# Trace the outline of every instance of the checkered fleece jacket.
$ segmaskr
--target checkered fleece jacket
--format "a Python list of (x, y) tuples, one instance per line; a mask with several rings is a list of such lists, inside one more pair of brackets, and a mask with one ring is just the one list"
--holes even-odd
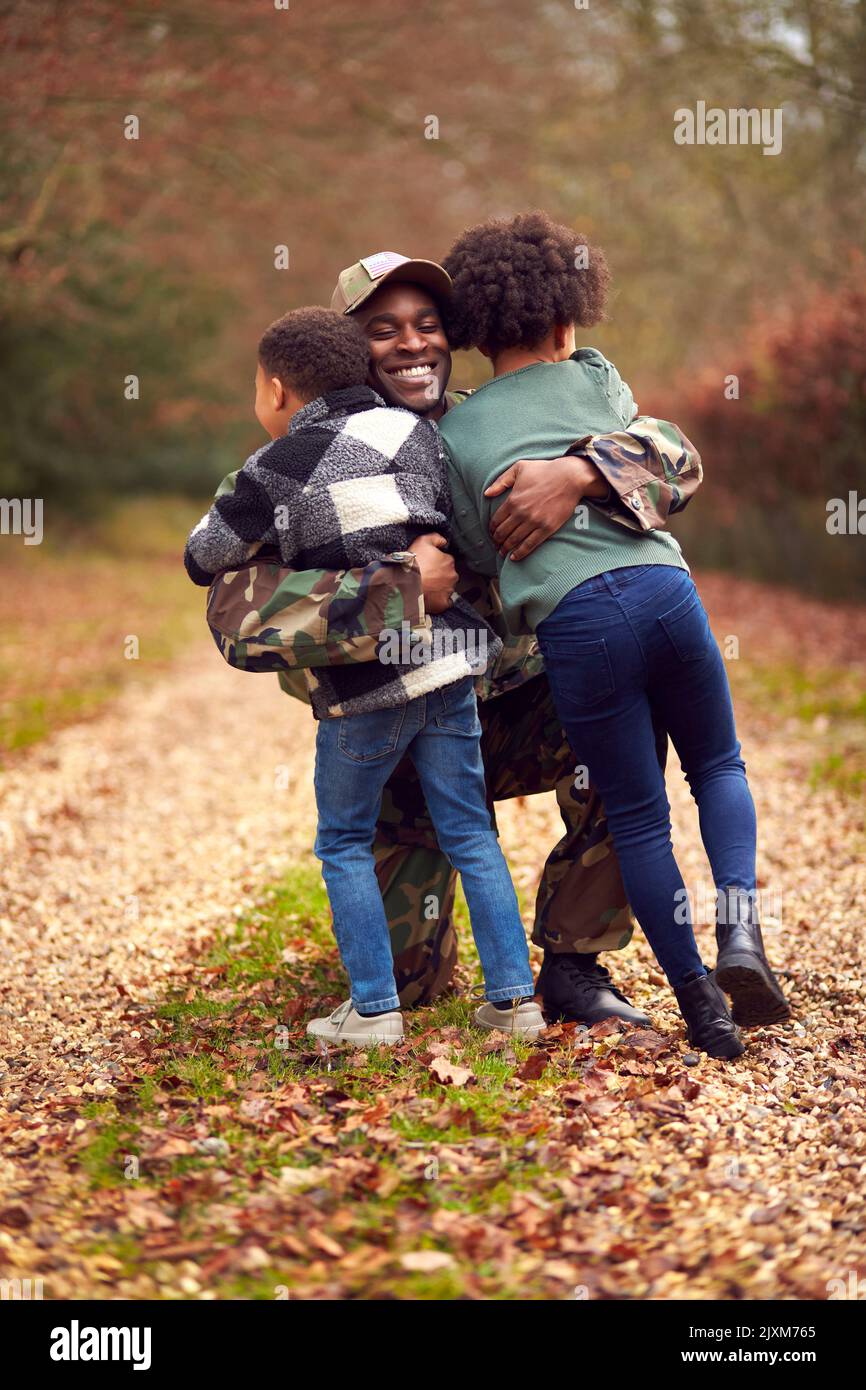
[[(292, 419), (285, 435), (256, 451), (239, 471), (233, 493), (219, 497), (189, 536), (183, 560), (193, 582), (208, 586), (218, 572), (238, 568), (264, 549), (278, 552), (282, 564), (297, 570), (355, 568), (406, 550), (419, 535), (436, 531), (450, 537), (451, 504), (445, 458), (435, 425), (410, 412), (390, 407), (369, 387), (359, 385), (330, 393), (305, 405)], [(458, 598), (451, 609), (431, 616), (425, 658), (401, 664), (387, 660), (318, 668), (308, 673), (312, 707), (317, 719), (355, 714), (396, 706), (483, 670), (494, 663), (502, 645), (471, 605)], [(382, 656), (411, 654), (393, 642), (379, 645)]]

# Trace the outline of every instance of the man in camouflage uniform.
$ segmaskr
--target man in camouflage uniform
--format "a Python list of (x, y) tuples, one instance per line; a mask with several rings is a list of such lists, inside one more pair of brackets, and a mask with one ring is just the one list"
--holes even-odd
[[(495, 801), (555, 790), (566, 833), (546, 860), (536, 899), (533, 942), (545, 951), (539, 986), (549, 1016), (591, 1023), (613, 1014), (636, 1024), (649, 1022), (613, 985), (597, 953), (624, 947), (632, 937), (632, 920), (602, 807), (595, 791), (575, 776), (574, 760), (555, 713), (535, 639), (510, 635), (502, 622), (497, 586), (461, 563), (457, 572), (435, 538), (422, 537), (412, 548), (359, 570), (292, 572), (264, 559), (213, 583), (207, 609), (210, 628), (227, 662), (244, 670), (277, 670), (284, 691), (307, 700), (305, 670), (328, 664), (375, 659), (382, 630), (422, 627), (437, 601), (445, 606), (453, 588), (475, 605), (506, 643), (495, 669), (478, 680), (483, 752), (491, 810)], [(700, 457), (676, 426), (639, 416), (627, 431), (575, 442), (574, 457), (556, 461), (522, 461), (502, 476), (512, 492), (496, 513), (494, 535), (501, 548), (518, 560), (565, 522), (584, 496), (618, 523), (640, 531), (661, 526), (691, 498), (701, 481)], [(396, 982), (403, 1006), (428, 1002), (447, 989), (458, 955), (452, 915), (456, 875), (438, 845), (414, 768), (407, 759), (397, 767), (385, 790), (373, 851), (391, 932)], [(436, 264), (379, 252), (342, 272), (330, 307), (358, 315), (371, 346), (371, 384), (388, 402), (438, 419), (464, 397), (446, 390), (451, 361), (438, 307), (451, 286), (445, 271)], [(659, 757), (664, 760), (666, 736), (659, 733)], [(219, 489), (233, 488), (234, 474)]]

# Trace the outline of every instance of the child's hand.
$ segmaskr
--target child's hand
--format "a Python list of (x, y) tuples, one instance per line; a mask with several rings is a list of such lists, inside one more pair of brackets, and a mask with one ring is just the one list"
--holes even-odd
[(496, 497), (511, 488), (510, 495), (497, 511), (490, 524), (490, 534), (501, 555), (516, 561), (522, 560), (567, 522), (584, 496), (605, 495), (608, 489), (596, 466), (582, 457), (567, 456), (553, 460), (521, 460), (509, 467), (484, 491), (486, 497)]
[(416, 557), (420, 573), (426, 613), (442, 613), (452, 606), (452, 598), (458, 579), (453, 557), (445, 548), (448, 543), (445, 537), (438, 533), (430, 533), (418, 537), (409, 547)]

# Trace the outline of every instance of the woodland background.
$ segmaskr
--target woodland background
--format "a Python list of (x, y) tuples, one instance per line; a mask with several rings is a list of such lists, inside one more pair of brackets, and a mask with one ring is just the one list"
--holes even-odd
[[(826, 536), (826, 501), (866, 485), (866, 292), (864, 288), (866, 8), (862, 0), (594, 0), (582, 11), (570, 0), (417, 0), (413, 3), (293, 0), (285, 11), (264, 0), (138, 0), (130, 4), (24, 0), (0, 6), (3, 228), (0, 232), (0, 495), (42, 496), (55, 517), (93, 512), (125, 495), (158, 492), (205, 494), (258, 438), (250, 406), (255, 342), (264, 324), (293, 305), (326, 301), (340, 267), (378, 248), (440, 258), (460, 229), (483, 217), (540, 205), (605, 247), (616, 277), (609, 323), (591, 335), (632, 385), (642, 410), (676, 419), (697, 443), (707, 464), (706, 505), (683, 523), (692, 558), (835, 597), (866, 592), (866, 562), (859, 538)], [(783, 108), (783, 149), (775, 158), (755, 146), (681, 146), (673, 143), (674, 110), (707, 106)], [(482, 380), (480, 360), (457, 363), (456, 380)], [(124, 399), (125, 375), (140, 377), (140, 400)], [(276, 245), (289, 246), (289, 270), (274, 269)], [(139, 140), (124, 139), (124, 118), (139, 117)], [(739, 400), (723, 397), (727, 375), (739, 376)], [(437, 116), (439, 139), (424, 138), (427, 117)]]
[[(866, 539), (827, 533), (827, 501), (866, 494), (866, 292), (863, 275), (865, 0), (588, 0), (351, 0), (129, 0), (1, 0), (0, 498), (44, 498), (44, 542), (0, 535), (0, 1280), (44, 1283), (44, 1298), (810, 1300), (856, 1296), (863, 1285), (866, 1027)], [(642, 410), (679, 421), (703, 454), (707, 482), (678, 525), (726, 661), (758, 816), (763, 933), (794, 1010), (790, 1024), (751, 1031), (745, 1057), (729, 1066), (690, 1051), (672, 998), (641, 935), (606, 963), (654, 1026), (634, 1032), (556, 1024), (533, 1046), (482, 1037), (470, 1027), (471, 991), (481, 976), (459, 895), (460, 960), (453, 992), (407, 1015), (404, 1044), (369, 1054), (309, 1049), (305, 1022), (346, 996), (313, 844), (313, 720), (269, 678), (229, 670), (217, 657), (180, 559), (185, 538), (217, 481), (261, 441), (251, 408), (255, 345), (263, 326), (292, 305), (327, 301), (339, 268), (376, 249), (439, 258), (468, 223), (540, 205), (605, 247), (616, 278), (609, 321), (591, 336), (631, 383)], [(528, 930), (542, 866), (562, 828), (550, 793), (499, 804), (496, 817)], [(675, 110), (707, 106), (783, 109), (783, 152), (674, 144)], [(677, 848), (705, 960), (715, 960), (709, 873), (689, 792), (672, 756), (667, 774)], [(483, 380), (482, 360), (458, 359), (457, 383)], [(124, 399), (126, 376), (140, 378), (139, 400)], [(277, 245), (289, 246), (289, 270), (274, 269)], [(139, 140), (124, 139), (126, 117), (139, 118)]]

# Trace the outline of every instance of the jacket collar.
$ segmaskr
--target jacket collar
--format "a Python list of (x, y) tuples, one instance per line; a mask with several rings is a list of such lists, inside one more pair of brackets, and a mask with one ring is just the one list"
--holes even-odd
[(285, 433), (290, 435), (300, 429), (337, 415), (349, 415), (377, 407), (384, 407), (386, 403), (373, 389), (365, 385), (358, 385), (345, 388), (327, 393), (305, 404), (292, 418)]

